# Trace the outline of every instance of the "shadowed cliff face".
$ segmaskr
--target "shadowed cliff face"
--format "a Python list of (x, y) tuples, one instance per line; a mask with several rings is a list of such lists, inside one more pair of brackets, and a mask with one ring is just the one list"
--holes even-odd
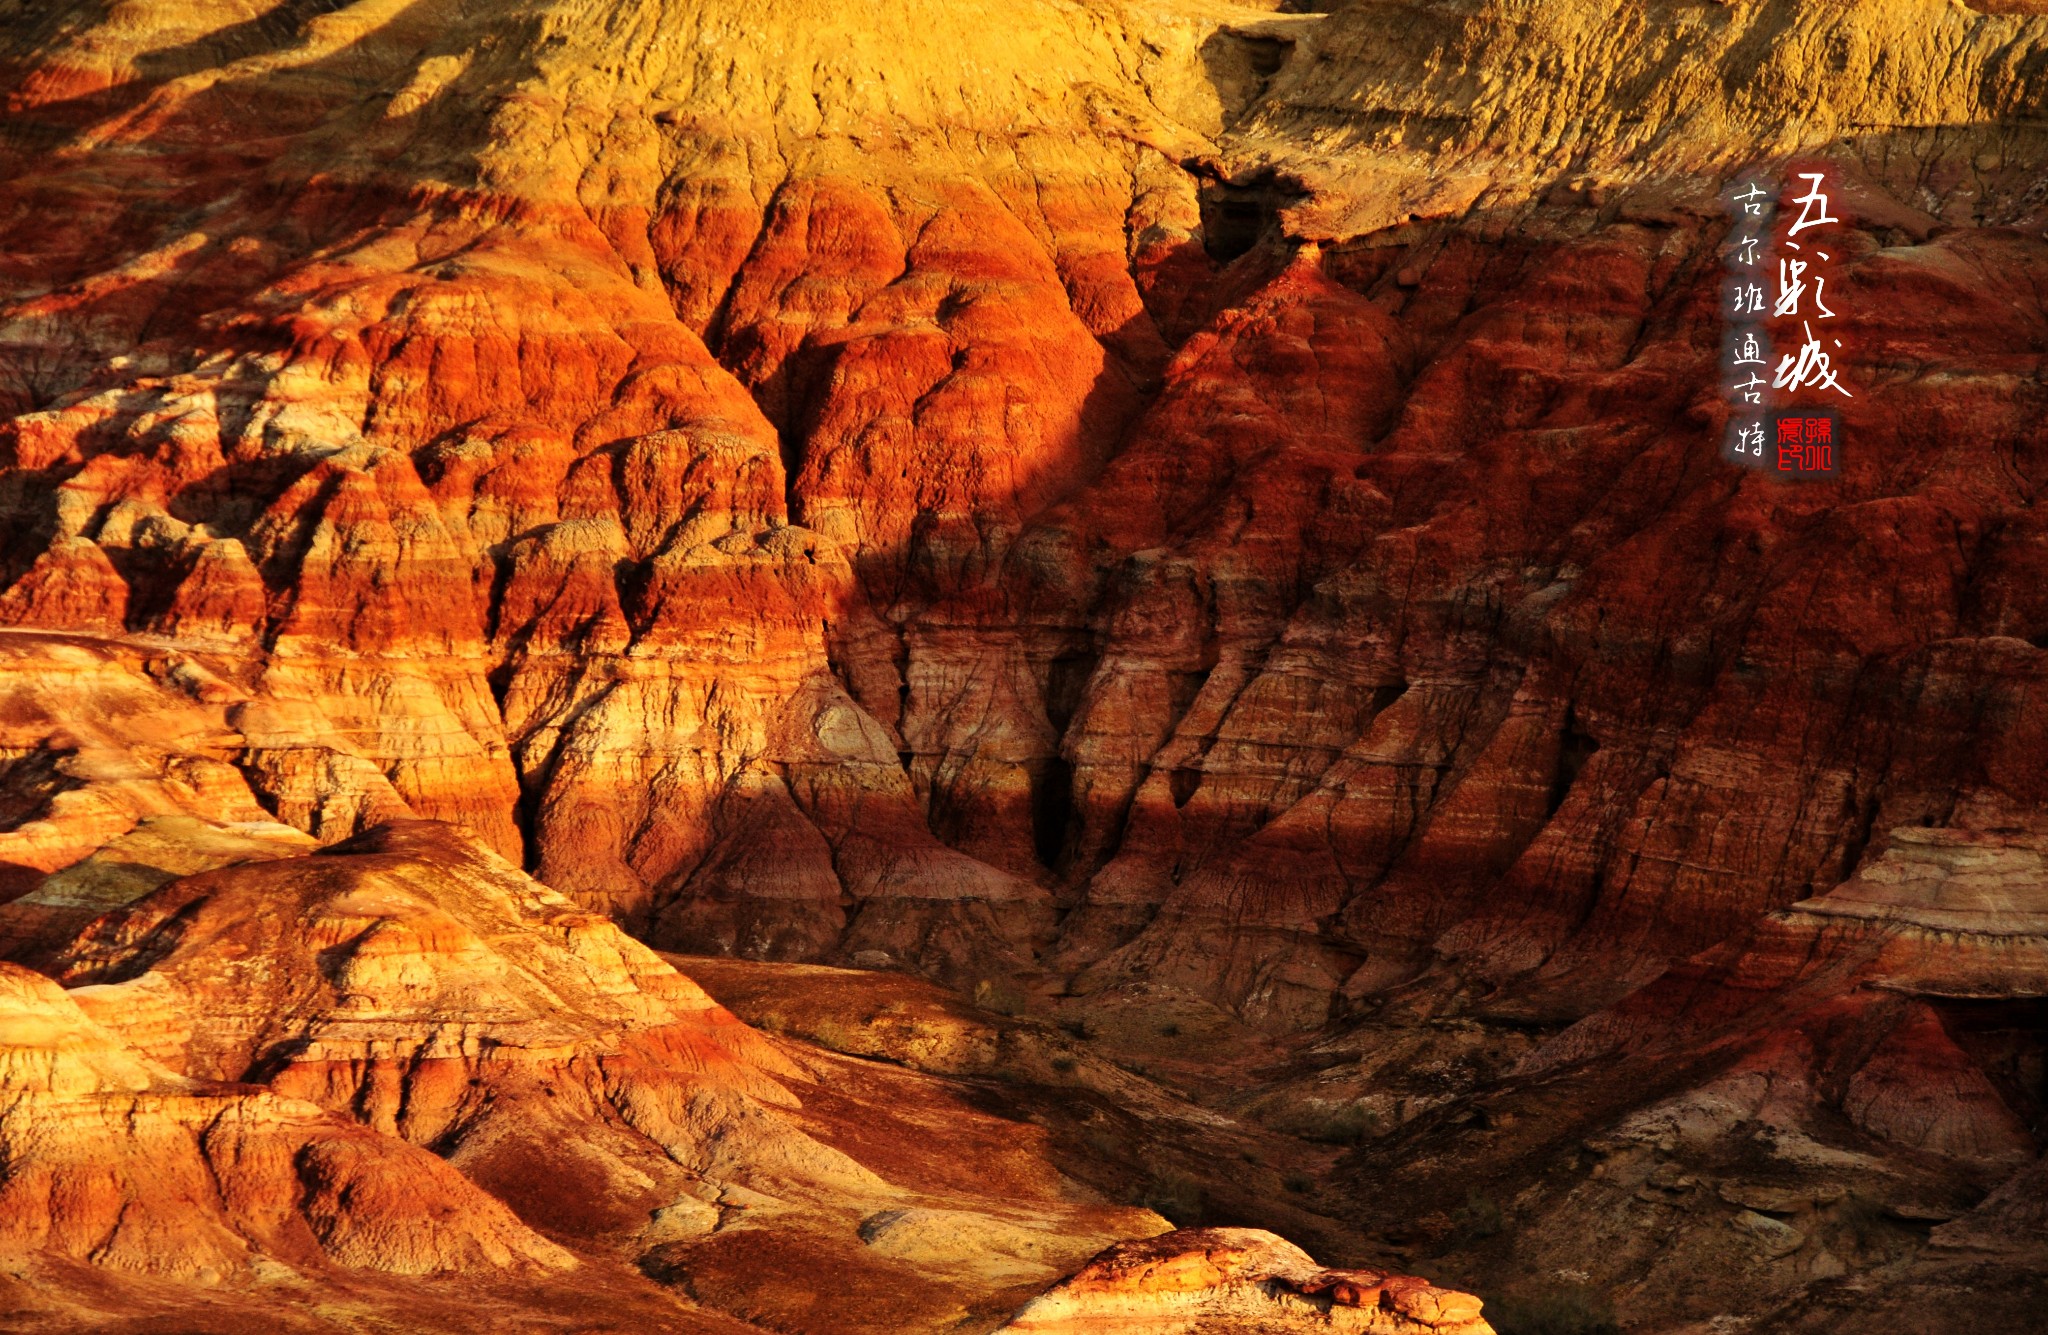
[[(6, 950), (83, 982), (144, 930), (127, 905), (229, 860), (287, 859), (408, 817), (454, 822), (575, 905), (663, 950), (893, 967), (1102, 1015), (1166, 1005), (1278, 1040), (1335, 1026), (1493, 1025), (1517, 1042), (1636, 1004), (1666, 971), (1879, 864), (1902, 828), (2017, 838), (2048, 800), (2048, 551), (2033, 502), (2045, 476), (2048, 22), (2028, 4), (1351, 2), (1320, 13), (1207, 2), (751, 4), (400, 1), (0, 4), (0, 818)], [(1748, 162), (1825, 170), (1834, 184), (1844, 463), (1838, 480), (1795, 487), (1720, 462), (1720, 186)], [(339, 1058), (259, 1061), (245, 1034), (190, 1079), (261, 1078), (425, 1144), (477, 1094)], [(1932, 1003), (1871, 1028), (1901, 1036), (1861, 1107), (1895, 1106), (1894, 1087), (1970, 1085), (1963, 1021)], [(593, 1117), (623, 1117), (618, 1089), (583, 1086)]]
[[(1828, 893), (1768, 916), (1616, 1004), (1530, 1047), (1469, 1099), (1442, 1099), (1357, 1149), (1342, 1167), (1352, 1208), (1398, 1229), (1440, 1232), (1434, 1248), (1461, 1261), (1433, 1260), (1435, 1275), (1512, 1274), (1524, 1284), (1568, 1271), (1615, 1298), (1626, 1328), (1683, 1329), (1740, 1312), (1759, 1328), (1798, 1331), (1898, 1327), (1939, 1329), (1947, 1294), (1979, 1293), (1975, 1318), (2028, 1330), (2038, 1325), (2043, 1234), (2023, 1201), (2038, 1200), (2044, 958), (2041, 835), (1902, 828), (1859, 875)], [(1428, 1218), (1453, 1174), (1485, 1208)]]

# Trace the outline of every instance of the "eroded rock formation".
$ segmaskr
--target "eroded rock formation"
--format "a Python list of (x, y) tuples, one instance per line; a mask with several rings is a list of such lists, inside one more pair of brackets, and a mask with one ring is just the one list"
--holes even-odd
[[(1527, 1016), (1569, 1020), (1765, 912), (1832, 885), (1902, 823), (2041, 798), (2025, 754), (2037, 626), (2027, 514), (2040, 431), (2032, 378), (2045, 323), (2034, 285), (2039, 18), (1931, 4), (1644, 6), (1625, 23), (1555, 7), (1355, 4), (1317, 16), (1229, 8), (890, 5), (857, 14), (673, 4), (630, 17), (566, 2), (501, 13), (365, 2), (312, 16), (286, 6), (25, 19), (8, 54), (9, 622), (229, 655), (243, 776), (269, 811), (328, 842), (402, 814), (458, 820), (577, 900), (679, 949), (841, 960), (872, 950), (962, 983), (1056, 971), (1094, 989), (1162, 978), (1271, 1027), (1300, 1027), (1422, 975)], [(1839, 276), (1854, 455), (1839, 486), (1788, 492), (1711, 458), (1717, 177), (1735, 160), (1824, 152), (1850, 222)], [(1756, 51), (1756, 79), (1707, 89), (1703, 73)]]
[(110, 1268), (213, 1281), (263, 1262), (287, 1266), (320, 1259), (406, 1275), (488, 1268), (567, 1268), (574, 1258), (521, 1225), (505, 1207), (434, 1155), (377, 1134), (301, 1099), (236, 1084), (181, 1079), (90, 1018), (113, 998), (93, 996), (85, 1007), (43, 976), (1, 963), (4, 1125), (0, 1125), (0, 1248), (13, 1258), (58, 1255)]
[[(1523, 0), (1357, 0), (1310, 14), (1217, 2), (593, 0), (136, 0), (115, 6), (0, 4), (0, 896), (4, 952), (124, 1000), (98, 1020), (183, 1080), (262, 1082), (447, 1159), (558, 1233), (507, 1174), (542, 1142), (577, 1146), (578, 1198), (617, 1259), (656, 1195), (686, 1237), (648, 1265), (747, 1301), (766, 1230), (699, 1244), (677, 1173), (764, 1172), (748, 1190), (861, 1219), (863, 1264), (945, 1231), (894, 1177), (805, 1120), (815, 1057), (750, 1036), (645, 948), (905, 969), (1122, 1034), (1199, 1016), (1220, 1070), (1266, 1043), (1352, 1061), (1318, 1088), (1422, 1137), (1494, 1078), (1543, 1085), (1572, 1063), (1726, 1057), (1815, 1117), (1938, 1163), (1928, 1183), (1978, 1195), (2038, 1151), (2038, 1119), (1956, 1017), (1989, 938), (1939, 905), (1868, 911), (1882, 877), (2030, 826), (2045, 790), (2041, 488), (2046, 19), (2025, 3), (1536, 4)], [(1746, 162), (1824, 168), (1837, 189), (1845, 463), (1837, 481), (1795, 489), (1718, 461), (1720, 179)], [(1393, 1170), (1417, 1219), (1461, 1194)], [(1641, 1112), (1641, 1087), (1533, 1127)], [(994, 1271), (939, 1303), (989, 1314)], [(1234, 1109), (1300, 1105), (1283, 1076)], [(1045, 1225), (1099, 1244), (1131, 1222)]]
[[(753, 1031), (608, 919), (579, 908), (452, 827), (415, 821), (383, 825), (311, 856), (266, 854), (170, 881), (105, 911), (65, 944), (35, 955), (53, 979), (5, 964), (4, 1190), (0, 1190), (0, 1251), (77, 1319), (137, 1273), (211, 1284), (230, 1294), (273, 1283), (338, 1283), (333, 1270), (452, 1275), (490, 1304), (544, 1311), (564, 1290), (546, 1272), (583, 1266), (603, 1318), (679, 1330), (720, 1329), (714, 1312), (786, 1312), (817, 1331), (935, 1329), (966, 1318), (992, 1326), (1031, 1293), (1112, 1241), (1166, 1228), (1152, 1212), (1108, 1202), (1062, 1177), (1049, 1161), (1044, 1136), (982, 1111), (944, 1080), (883, 1072)], [(809, 1295), (783, 1266), (797, 1257), (831, 1268), (841, 1287)], [(613, 1295), (627, 1263), (675, 1286), (668, 1297), (642, 1280)], [(366, 1310), (397, 1310), (407, 1291), (385, 1287)], [(62, 1262), (85, 1262), (112, 1277), (83, 1278)], [(885, 1296), (915, 1278), (916, 1300)]]

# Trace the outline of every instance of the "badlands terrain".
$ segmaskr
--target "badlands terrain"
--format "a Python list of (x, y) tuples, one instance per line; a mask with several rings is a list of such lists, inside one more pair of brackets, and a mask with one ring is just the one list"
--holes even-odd
[[(2048, 1330), (2048, 505), (2048, 5), (2023, 0), (1333, 0), (1325, 6), (1114, 0), (0, 0), (0, 1329), (25, 1332), (1354, 1333), (1412, 1335)], [(1722, 462), (1721, 189), (1750, 166), (1825, 173), (1842, 219), (1830, 285), (1845, 383), (1841, 476), (1795, 485)]]

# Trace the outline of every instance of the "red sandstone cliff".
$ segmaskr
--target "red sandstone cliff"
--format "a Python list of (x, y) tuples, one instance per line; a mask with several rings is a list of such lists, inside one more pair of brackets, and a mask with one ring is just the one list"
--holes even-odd
[[(2017, 4), (1525, 5), (1356, 1), (1313, 15), (1204, 3), (770, 5), (139, 0), (108, 8), (0, 4), (0, 624), (0, 846), (6, 951), (74, 981), (152, 977), (133, 1044), (199, 1080), (261, 1078), (461, 1163), (520, 1152), (537, 1098), (561, 1098), (615, 1205), (643, 1158), (696, 1162), (673, 1126), (681, 1071), (775, 1107), (779, 1060), (635, 975), (643, 949), (886, 964), (1112, 1013), (1171, 1001), (1275, 1037), (1361, 1021), (1561, 1027), (1579, 1044), (1829, 888), (1883, 863), (1896, 829), (2017, 827), (2042, 803), (2041, 395), (2043, 22)], [(1717, 460), (1719, 176), (1741, 160), (1819, 160), (1840, 184), (1846, 452), (1838, 482), (1792, 489)], [(1895, 1003), (1823, 1101), (1859, 1128), (2033, 1153), (2035, 1133), (1925, 1003)], [(458, 905), (397, 898), (365, 918), (302, 879), (312, 844), (464, 885)], [(562, 897), (493, 930), (562, 938), (595, 1002), (569, 1004), (474, 918), (525, 870)], [(459, 822), (506, 860), (345, 840), (408, 817)], [(175, 1038), (209, 996), (271, 1012), (276, 1029)], [(475, 1065), (490, 1023), (546, 1031), (530, 1064)], [(195, 919), (270, 971), (225, 974)], [(266, 935), (284, 904), (307, 935)]]
[[(1661, 3), (1612, 32), (1553, 15), (1524, 36), (1605, 76), (1567, 95), (1442, 15), (1395, 33), (1369, 3), (1328, 16), (1032, 8), (996, 24), (974, 7), (902, 5), (850, 19), (685, 6), (632, 32), (571, 7), (486, 16), (431, 4), (38, 18), (11, 38), (5, 250), (11, 392), (7, 619), (17, 626), (154, 637), (233, 658), (241, 771), (259, 802), (323, 840), (399, 812), (461, 821), (580, 901), (676, 947), (815, 959), (875, 950), (959, 980), (1055, 968), (1093, 987), (1162, 979), (1279, 1027), (1424, 975), (1526, 1014), (1566, 1018), (1850, 870), (1897, 824), (2040, 798), (2023, 720), (2032, 717), (2031, 369), (2044, 335), (2025, 128), (1999, 128), (2041, 93), (2014, 52), (2042, 39), (2029, 18), (1867, 3), (1823, 16), (1772, 5), (1715, 12), (1703, 28)], [(1839, 485), (1786, 491), (1710, 458), (1717, 221), (1703, 175), (1828, 138), (1850, 219), (1841, 289), (1855, 445)], [(1633, 81), (1676, 61), (1672, 96), (1735, 44), (1771, 40), (1780, 94), (1812, 115), (1765, 130), (1757, 94), (1692, 98), (1645, 157)], [(1441, 222), (1369, 223), (1421, 171), (1475, 181)], [(1449, 51), (1471, 78), (1385, 91)], [(1542, 126), (1568, 114), (1592, 128), (1573, 159)], [(1968, 89), (1928, 73), (1941, 61), (1979, 71)]]

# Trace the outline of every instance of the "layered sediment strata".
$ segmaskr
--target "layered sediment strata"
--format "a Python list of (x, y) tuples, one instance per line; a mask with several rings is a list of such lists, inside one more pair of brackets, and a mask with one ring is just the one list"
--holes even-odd
[[(142, 1043), (166, 1031), (154, 1008), (119, 1004), (128, 992), (182, 1001), (178, 1037), (158, 1049), (159, 1058), (196, 1077), (253, 1081), (342, 1112), (382, 1132), (435, 1148), (465, 1168), (472, 1159), (505, 1163), (507, 1193), (543, 1149), (600, 1167), (598, 1181), (651, 1186), (617, 1159), (710, 1163), (712, 1137), (688, 1132), (694, 1113), (716, 1122), (718, 1101), (791, 1106), (796, 1100), (774, 1080), (794, 1066), (608, 920), (588, 914), (441, 825), (386, 825), (322, 855), (251, 863), (183, 878), (100, 917), (44, 964), (61, 983), (91, 987), (110, 1016), (126, 1012), (148, 1027)], [(590, 1191), (578, 1206), (592, 1219), (612, 1209), (607, 1192)]]
[(2037, 1007), (2048, 994), (2048, 882), (2039, 834), (1911, 827), (1892, 831), (1889, 850), (1857, 876), (1826, 894), (1768, 916), (1741, 937), (1677, 968), (1629, 999), (1572, 1027), (1520, 1063), (1523, 1074), (1534, 1074), (1653, 1048), (1669, 1054), (1743, 1053), (1737, 1065), (1761, 1074), (1781, 1057), (1790, 1062), (1775, 1098), (1803, 1083), (1859, 1131), (1902, 1149), (1992, 1166), (2025, 1162), (2039, 1150), (2029, 1126), (2039, 1097), (2008, 1066), (2019, 1054), (1975, 1049), (1972, 1031), (2002, 1011)]
[(259, 1267), (332, 1263), (402, 1274), (504, 1269), (545, 1270), (572, 1267), (575, 1258), (522, 1225), (509, 1210), (439, 1158), (300, 1099), (244, 1084), (183, 1078), (151, 1059), (94, 1019), (106, 997), (86, 1008), (52, 982), (17, 966), (0, 964), (0, 1095), (7, 1105), (0, 1136), (5, 1184), (0, 1190), (0, 1247), (14, 1263), (62, 1257), (112, 1269), (211, 1283), (252, 1276)]
[[(604, 1319), (718, 1331), (717, 1312), (775, 1314), (779, 1328), (841, 1332), (988, 1327), (1106, 1243), (1167, 1228), (1155, 1213), (1102, 1199), (1055, 1169), (1045, 1131), (980, 1109), (972, 1092), (931, 1076), (881, 1069), (752, 1030), (616, 924), (543, 886), (455, 827), (417, 820), (388, 824), (317, 852), (243, 851), (217, 831), (194, 852), (224, 865), (125, 891), (61, 945), (47, 910), (32, 919), (44, 932), (19, 947), (58, 981), (5, 965), (23, 1070), (63, 1074), (58, 1104), (36, 1083), (9, 1114), (20, 1133), (0, 1221), (10, 1263), (34, 1269), (75, 1322), (100, 1284), (126, 1312), (166, 1301), (122, 1278), (162, 1247), (175, 1282), (216, 1284), (228, 1310), (293, 1274), (288, 1310), (318, 1290), (362, 1290), (355, 1271), (447, 1272), (488, 1308), (543, 1320), (563, 1296), (549, 1268), (591, 1267)], [(175, 1186), (138, 1207), (143, 1158), (163, 1154)], [(304, 1274), (306, 1227), (325, 1240), (336, 1271)], [(823, 1294), (786, 1271), (800, 1261), (846, 1281)], [(360, 1295), (371, 1311), (408, 1301), (388, 1287)], [(67, 1259), (120, 1272), (104, 1281), (62, 1268)], [(181, 1231), (204, 1234), (213, 1250), (183, 1248)], [(311, 1222), (270, 1219), (290, 1205)]]

